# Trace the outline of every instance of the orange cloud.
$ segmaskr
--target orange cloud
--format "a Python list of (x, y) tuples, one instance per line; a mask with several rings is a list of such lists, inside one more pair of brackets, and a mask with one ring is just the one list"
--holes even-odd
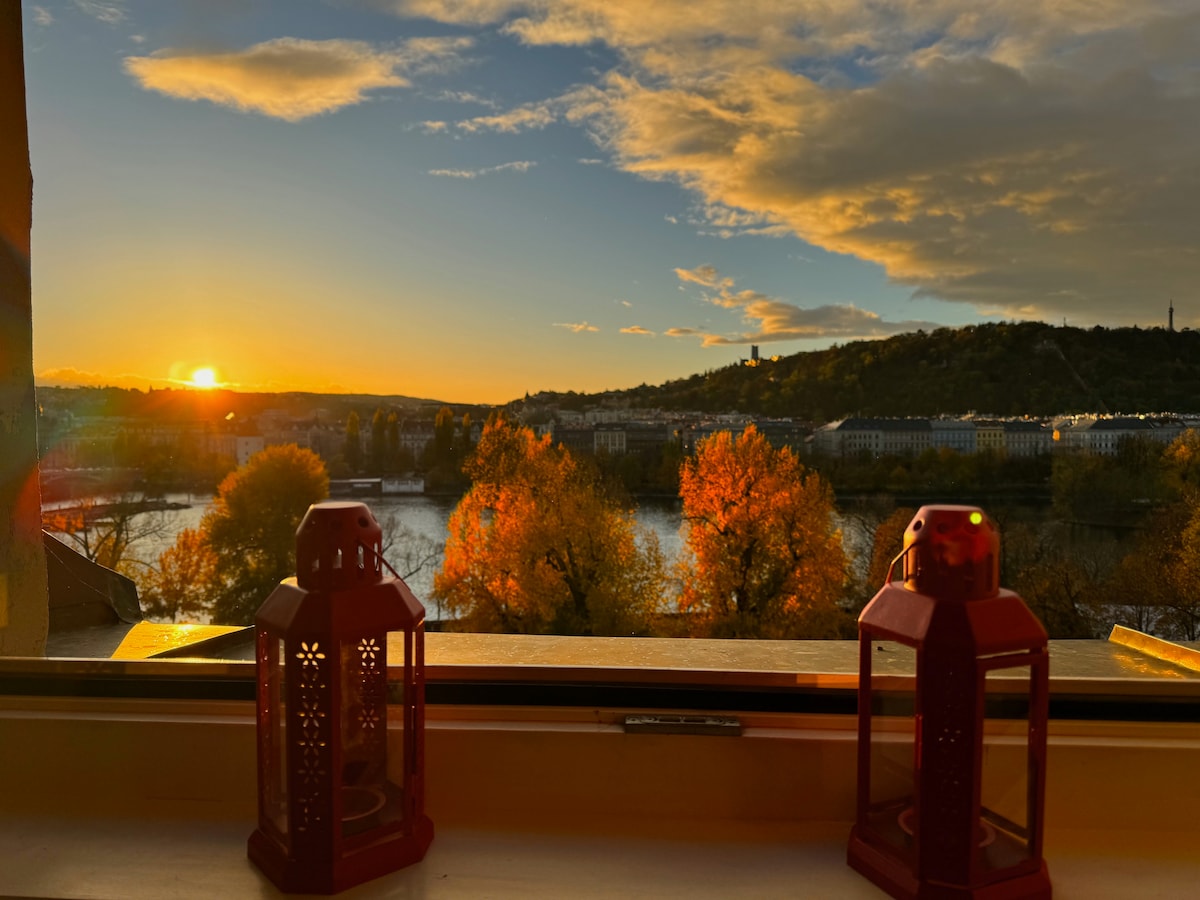
[(554, 326), (566, 329), (575, 333), (594, 332), (598, 332), (599, 328), (585, 321), (578, 323), (554, 323)]
[(812, 245), (872, 262), (919, 293), (1009, 315), (1082, 318), (1109, 323), (1147, 321), (1145, 302), (1162, 318), (1163, 297), (1187, 295), (1200, 278), (1200, 254), (1195, 252), (1194, 211), (1200, 203), (1200, 177), (1193, 163), (1200, 145), (1200, 82), (1195, 81), (1195, 47), (1200, 45), (1200, 13), (1169, 0), (1136, 3), (1008, 0), (874, 3), (866, 0), (659, 0), (406, 0), (389, 4), (399, 12), (497, 30), (527, 45), (607, 45), (621, 63), (568, 93), (489, 118), (515, 124), (533, 109), (585, 128), (618, 167), (643, 178), (676, 182), (698, 198), (698, 228), (716, 236), (794, 234)]
[(652, 331), (639, 326), (629, 326), (620, 329), (620, 333), (643, 336), (655, 336), (655, 332)]
[(692, 328), (671, 328), (665, 334), (675, 337), (693, 336), (702, 338), (702, 346), (758, 343), (823, 338), (854, 339), (882, 337), (905, 332), (939, 327), (934, 323), (918, 321), (888, 322), (875, 313), (850, 304), (827, 304), (815, 307), (803, 307), (750, 290), (733, 291), (734, 279), (721, 276), (714, 267), (706, 265), (693, 270), (675, 269), (680, 281), (694, 283), (706, 289), (705, 300), (717, 307), (741, 312), (741, 322), (748, 330), (724, 334)]
[(397, 49), (381, 50), (361, 41), (341, 40), (312, 41), (285, 37), (258, 44), (237, 52), (192, 52), (170, 48), (144, 57), (126, 57), (123, 67), (143, 88), (186, 100), (205, 100), (232, 108), (294, 122), (363, 102), (368, 91), (409, 86), (411, 82), (398, 72), (422, 72), (446, 63), (471, 44), (470, 38), (416, 39)]
[(458, 128), (469, 133), (484, 131), (495, 131), (505, 133), (513, 133), (529, 129), (541, 129), (554, 122), (557, 116), (546, 106), (540, 105), (517, 108), (508, 112), (489, 116), (476, 117), (457, 123)]
[(707, 287), (716, 287), (725, 288), (733, 285), (732, 279), (722, 279), (714, 266), (706, 264), (691, 270), (679, 268), (673, 270), (681, 281), (693, 283)]

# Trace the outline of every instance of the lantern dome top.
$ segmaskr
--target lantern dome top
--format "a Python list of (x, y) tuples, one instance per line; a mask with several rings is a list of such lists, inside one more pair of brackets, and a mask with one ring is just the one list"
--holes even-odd
[(920, 508), (904, 534), (904, 583), (908, 590), (945, 599), (974, 600), (997, 596), (999, 589), (999, 532), (990, 518), (978, 507), (954, 505), (928, 505)]
[(337, 590), (379, 581), (382, 577), (382, 529), (367, 505), (359, 502), (328, 501), (311, 505), (297, 530), (297, 584), (307, 590)]

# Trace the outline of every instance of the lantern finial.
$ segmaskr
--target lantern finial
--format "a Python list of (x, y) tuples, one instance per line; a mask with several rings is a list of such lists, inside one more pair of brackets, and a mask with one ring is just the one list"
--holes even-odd
[(340, 590), (377, 582), (382, 576), (382, 529), (365, 503), (330, 501), (311, 505), (297, 531), (297, 581), (300, 587), (309, 590)]
[(999, 590), (999, 534), (994, 524), (982, 510), (977, 507), (949, 505), (930, 505), (921, 507), (910, 523), (904, 535), (904, 583), (907, 590), (946, 599), (973, 600), (996, 596)]

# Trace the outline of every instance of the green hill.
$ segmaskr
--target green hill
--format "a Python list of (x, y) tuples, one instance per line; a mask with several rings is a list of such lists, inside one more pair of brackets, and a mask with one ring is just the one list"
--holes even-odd
[(923, 416), (966, 413), (1043, 416), (1071, 412), (1200, 412), (1200, 332), (1130, 328), (1085, 330), (1033, 322), (994, 323), (905, 334), (882, 340), (861, 341), (761, 362), (758, 366), (734, 365), (652, 387), (647, 386), (599, 395), (540, 395), (536, 398), (576, 407), (596, 402), (634, 407), (719, 412), (735, 410), (745, 413), (825, 421), (848, 416)]

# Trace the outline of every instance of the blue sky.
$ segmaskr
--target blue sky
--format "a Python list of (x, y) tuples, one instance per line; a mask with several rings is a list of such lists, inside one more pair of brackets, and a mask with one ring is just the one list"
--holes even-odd
[(1036, 319), (1080, 325), (1161, 325), (1173, 300), (1177, 327), (1193, 325), (1200, 260), (1200, 64), (1200, 9), (1193, 0), (1136, 3), (1006, 0), (818, 3), (814, 0), (291, 0), (51, 0), (23, 3), (34, 198), (33, 273), (36, 372), (41, 383), (184, 385), (204, 366), (233, 389), (398, 393), (462, 402), (502, 402), (539, 389), (593, 391), (660, 382), (747, 358), (754, 343), (768, 356), (931, 327), (1001, 319)]

